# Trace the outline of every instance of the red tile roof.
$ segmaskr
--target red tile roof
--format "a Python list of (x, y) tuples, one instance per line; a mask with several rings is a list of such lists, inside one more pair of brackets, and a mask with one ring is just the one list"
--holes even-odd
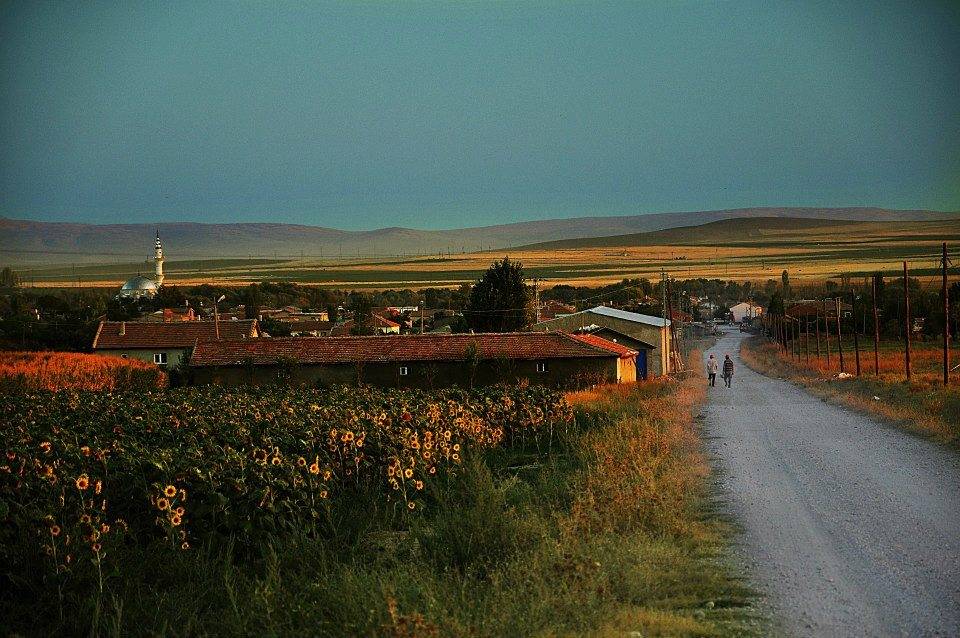
[(571, 337), (589, 345), (607, 350), (618, 355), (621, 358), (630, 358), (638, 355), (637, 351), (631, 349), (618, 343), (605, 339), (596, 335), (588, 334), (572, 334)]
[[(93, 343), (93, 349), (126, 349), (181, 348), (192, 347), (199, 341), (216, 340), (216, 326), (214, 321), (197, 321), (166, 323), (121, 322), (105, 321), (100, 324)], [(229, 340), (260, 336), (256, 320), (219, 321), (220, 339)]]
[(602, 339), (591, 341), (560, 332), (526, 332), (528, 333), (436, 334), (396, 336), (304, 337), (201, 342), (194, 348), (190, 362), (194, 366), (227, 366), (244, 364), (248, 361), (262, 365), (275, 363), (282, 359), (289, 359), (304, 364), (325, 364), (362, 362), (461, 361), (466, 360), (468, 348), (475, 346), (480, 359), (506, 358), (531, 360), (545, 359), (623, 356), (622, 347)]

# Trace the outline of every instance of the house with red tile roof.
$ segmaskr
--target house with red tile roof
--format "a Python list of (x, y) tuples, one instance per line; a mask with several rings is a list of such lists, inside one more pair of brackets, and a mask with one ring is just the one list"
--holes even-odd
[(252, 320), (203, 321), (161, 323), (114, 321), (101, 321), (93, 341), (92, 347), (95, 353), (143, 360), (171, 368), (177, 366), (199, 342), (221, 340), (247, 340), (258, 339), (261, 335), (258, 321)]
[(571, 387), (605, 383), (630, 382), (636, 379), (636, 351), (593, 335), (574, 335), (557, 332), (527, 332), (523, 333), (440, 334), (390, 336), (312, 337), (207, 341), (198, 343), (191, 354), (190, 363), (197, 382), (227, 385), (272, 383), (279, 380), (317, 386), (362, 383), (383, 387), (417, 387), (427, 389), (454, 386), (466, 387), (522, 381), (557, 387)]

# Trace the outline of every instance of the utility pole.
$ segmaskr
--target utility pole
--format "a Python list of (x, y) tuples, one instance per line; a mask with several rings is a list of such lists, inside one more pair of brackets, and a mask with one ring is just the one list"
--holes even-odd
[(942, 293), (944, 320), (943, 333), (943, 383), (945, 387), (949, 385), (950, 355), (949, 346), (949, 310), (948, 287), (948, 279), (947, 275), (948, 265), (947, 246), (945, 241), (942, 246)]
[(826, 300), (822, 301), (823, 307), (825, 326), (825, 337), (826, 359), (827, 369), (829, 372), (831, 363), (830, 336), (829, 315), (826, 304)]
[(664, 319), (664, 335), (662, 336), (663, 346), (663, 351), (666, 356), (666, 365), (665, 374), (670, 374), (671, 363), (670, 350), (667, 343), (669, 335), (667, 328), (667, 287), (665, 270), (661, 268), (662, 307), (662, 315)]
[(820, 367), (821, 351), (821, 337), (819, 323), (820, 316), (819, 309), (816, 309), (815, 320), (816, 342), (816, 350), (817, 364), (818, 368)]
[(668, 275), (667, 282), (668, 291), (667, 289), (668, 316), (670, 323), (669, 333), (670, 341), (670, 348), (668, 356), (672, 357), (675, 350), (675, 332), (673, 318), (673, 305), (672, 296), (670, 288), (670, 279)]
[(909, 285), (908, 284), (908, 266), (906, 261), (903, 261), (903, 285), (905, 308), (904, 328), (905, 336), (905, 372), (907, 381), (911, 381), (911, 338), (912, 322), (910, 312)]
[(421, 310), (421, 316), (420, 335), (424, 334), (425, 314), (425, 300), (420, 302)]
[(874, 330), (874, 354), (875, 376), (879, 376), (879, 343), (880, 337), (878, 313), (877, 300), (877, 296), (876, 277), (872, 277), (872, 295), (873, 305), (872, 303)]
[(841, 322), (842, 309), (841, 304), (840, 295), (835, 296), (835, 301), (837, 316), (837, 335), (838, 343), (837, 345), (839, 358), (840, 372), (845, 372), (844, 360), (842, 343)]
[(535, 296), (535, 311), (536, 323), (540, 323), (541, 319), (541, 310), (539, 292), (539, 286), (540, 278), (534, 278)]
[(858, 331), (856, 324), (856, 294), (851, 291), (851, 303), (853, 322), (853, 330), (855, 354), (856, 375), (858, 378), (861, 374), (861, 367), (859, 346)]

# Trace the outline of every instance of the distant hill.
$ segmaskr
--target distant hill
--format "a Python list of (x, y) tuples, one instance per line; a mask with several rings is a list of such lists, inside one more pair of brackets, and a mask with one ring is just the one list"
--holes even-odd
[(804, 242), (812, 239), (823, 240), (855, 240), (869, 237), (874, 238), (888, 234), (902, 240), (907, 236), (932, 233), (946, 240), (960, 236), (960, 220), (862, 221), (785, 217), (756, 217), (727, 219), (691, 226), (684, 226), (651, 232), (542, 242), (520, 247), (531, 250), (549, 250), (672, 245), (699, 245), (712, 244), (725, 245), (747, 243)]
[(405, 228), (386, 228), (368, 231), (348, 231), (314, 226), (262, 223), (212, 224), (194, 223), (126, 224), (100, 225), (20, 220), (0, 218), (0, 263), (83, 263), (139, 260), (151, 257), (153, 233), (159, 228), (169, 259), (212, 259), (254, 257), (352, 257), (376, 255), (404, 255), (501, 249), (546, 242), (638, 234), (674, 229), (682, 235), (682, 227), (697, 226), (726, 219), (763, 219), (790, 218), (793, 225), (809, 220), (822, 225), (830, 220), (872, 221), (917, 221), (947, 219), (960, 221), (958, 214), (923, 210), (894, 210), (871, 208), (752, 208), (726, 210), (544, 220), (493, 226), (430, 231)]

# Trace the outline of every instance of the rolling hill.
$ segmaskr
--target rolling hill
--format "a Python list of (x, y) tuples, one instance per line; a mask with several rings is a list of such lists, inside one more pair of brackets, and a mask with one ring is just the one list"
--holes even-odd
[[(687, 233), (702, 233), (683, 228), (698, 227), (723, 220), (744, 220), (743, 226), (726, 227), (730, 233), (745, 232), (753, 221), (762, 220), (761, 226), (774, 224), (769, 220), (783, 219), (785, 225), (800, 229), (821, 227), (839, 220), (880, 222), (950, 220), (960, 223), (960, 214), (934, 211), (866, 208), (753, 208), (709, 211), (669, 213), (611, 217), (588, 217), (535, 221), (501, 225), (444, 230), (421, 230), (395, 227), (364, 231), (349, 231), (313, 226), (264, 223), (210, 224), (199, 223), (123, 224), (98, 225), (60, 222), (43, 222), (0, 218), (0, 261), (12, 264), (63, 263), (98, 263), (149, 258), (151, 254), (153, 233), (159, 229), (169, 259), (206, 259), (309, 256), (316, 258), (429, 254), (448, 251), (454, 253), (532, 245), (560, 247), (567, 240), (586, 241), (585, 245), (623, 245), (624, 238), (636, 236), (636, 241), (676, 241)], [(669, 233), (656, 236), (656, 231)]]

